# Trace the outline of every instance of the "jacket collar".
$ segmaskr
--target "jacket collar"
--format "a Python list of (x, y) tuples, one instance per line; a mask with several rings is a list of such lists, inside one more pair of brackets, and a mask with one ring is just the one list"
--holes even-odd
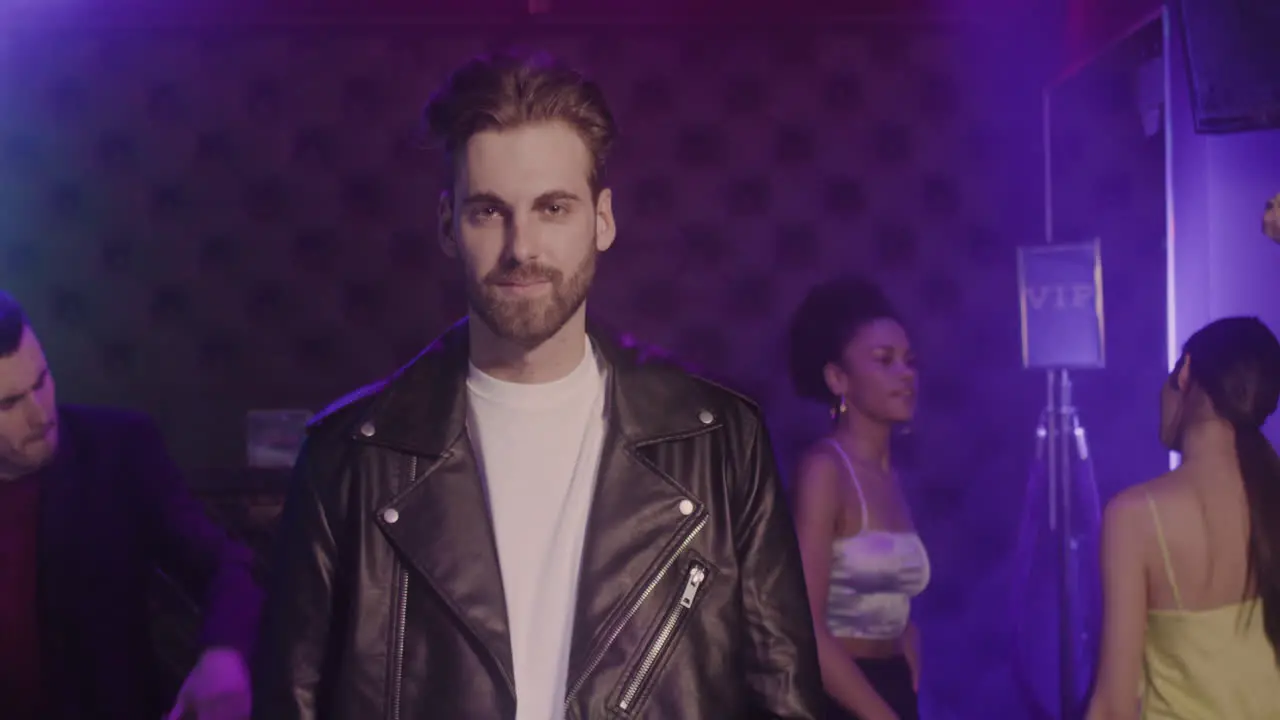
[[(465, 433), (467, 401), (466, 397), (469, 351), (468, 321), (464, 318), (446, 331), (413, 360), (374, 388), (375, 400), (351, 428), (354, 440), (426, 457), (440, 457)], [(618, 336), (595, 321), (588, 321), (588, 333), (605, 362), (609, 380), (606, 398), (610, 424), (632, 448), (709, 429), (718, 419), (705, 385), (695, 382), (677, 363), (654, 349), (640, 345), (628, 336)]]

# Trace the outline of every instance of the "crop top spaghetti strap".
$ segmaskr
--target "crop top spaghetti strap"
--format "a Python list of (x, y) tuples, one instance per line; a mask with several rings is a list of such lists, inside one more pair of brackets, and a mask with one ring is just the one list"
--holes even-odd
[(1280, 670), (1264, 627), (1259, 599), (1200, 610), (1185, 608), (1155, 498), (1146, 494), (1164, 569), (1177, 608), (1148, 610), (1144, 647), (1144, 671), (1141, 691), (1143, 720), (1275, 720), (1280, 717)]
[(930, 579), (930, 565), (927, 551), (917, 533), (868, 530), (868, 512), (863, 491), (848, 455), (834, 440), (828, 439), (827, 443), (837, 452), (847, 470), (861, 507), (861, 525), (857, 534), (834, 539), (826, 613), (828, 631), (835, 637), (874, 639), (895, 639), (906, 630), (910, 617), (911, 600), (925, 589)]

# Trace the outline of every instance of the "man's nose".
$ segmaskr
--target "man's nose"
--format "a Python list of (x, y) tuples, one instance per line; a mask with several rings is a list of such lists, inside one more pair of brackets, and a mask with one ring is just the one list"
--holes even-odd
[(507, 254), (511, 260), (518, 264), (523, 264), (537, 258), (540, 254), (538, 232), (535, 224), (532, 219), (525, 215), (516, 214), (508, 223), (506, 230), (506, 248)]
[(33, 434), (39, 432), (48, 426), (52, 418), (52, 412), (47, 408), (33, 396), (29, 396), (24, 403), (25, 414), (28, 425)]

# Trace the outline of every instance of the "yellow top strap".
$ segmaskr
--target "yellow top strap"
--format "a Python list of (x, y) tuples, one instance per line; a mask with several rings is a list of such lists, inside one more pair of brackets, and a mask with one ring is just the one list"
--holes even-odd
[(1146, 491), (1146, 496), (1154, 524), (1157, 539), (1162, 556), (1166, 575), (1171, 587), (1178, 610), (1184, 610), (1181, 594), (1174, 573), (1171, 558), (1156, 503), (1150, 492)]

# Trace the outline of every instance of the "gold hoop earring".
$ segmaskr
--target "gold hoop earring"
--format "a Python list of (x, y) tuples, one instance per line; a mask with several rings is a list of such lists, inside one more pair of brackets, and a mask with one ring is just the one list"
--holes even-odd
[(839, 405), (830, 411), (832, 419), (835, 419), (847, 412), (848, 408), (845, 400), (842, 396), (840, 399)]

